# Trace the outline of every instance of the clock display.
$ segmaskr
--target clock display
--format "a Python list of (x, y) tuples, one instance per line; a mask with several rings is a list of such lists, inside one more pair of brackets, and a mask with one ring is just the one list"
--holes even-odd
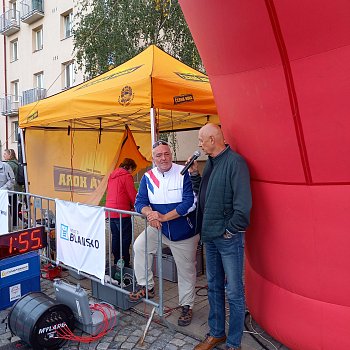
[(43, 226), (40, 226), (32, 228), (23, 230), (9, 233), (4, 235), (0, 235), (0, 259), (25, 253), (43, 248), (47, 246), (47, 239), (45, 231)]

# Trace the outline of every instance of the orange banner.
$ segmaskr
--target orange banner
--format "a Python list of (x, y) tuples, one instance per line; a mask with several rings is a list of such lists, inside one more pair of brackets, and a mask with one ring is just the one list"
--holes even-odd
[[(105, 191), (109, 174), (116, 168), (125, 157), (134, 159), (137, 164), (136, 172), (152, 164), (141, 154), (130, 130), (127, 127), (124, 133), (112, 132), (106, 132), (99, 136), (98, 132), (75, 131), (68, 134), (67, 130), (58, 130), (51, 132), (43, 130), (27, 129), (26, 136), (26, 148), (29, 183), (29, 191), (38, 195), (84, 203), (98, 205)], [(149, 134), (139, 134), (137, 139), (145, 146), (151, 143)]]

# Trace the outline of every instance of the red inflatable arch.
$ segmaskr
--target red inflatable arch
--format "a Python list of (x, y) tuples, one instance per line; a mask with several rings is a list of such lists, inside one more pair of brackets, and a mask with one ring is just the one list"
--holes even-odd
[(350, 0), (224, 0), (179, 0), (210, 78), (226, 140), (247, 159), (251, 169), (253, 198), (252, 224), (246, 236), (246, 290), (248, 309), (260, 325), (274, 337), (292, 349), (350, 349), (350, 343), (350, 137)]

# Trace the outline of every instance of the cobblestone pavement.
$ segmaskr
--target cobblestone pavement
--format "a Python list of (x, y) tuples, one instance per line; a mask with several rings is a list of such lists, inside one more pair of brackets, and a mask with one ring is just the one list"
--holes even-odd
[[(124, 311), (118, 310), (120, 313), (117, 320), (117, 326), (113, 328), (110, 332), (98, 341), (91, 343), (85, 343), (69, 342), (64, 345), (62, 349), (76, 350), (81, 349), (88, 350), (97, 349), (95, 350), (124, 349), (154, 349), (175, 350), (179, 349), (188, 350), (192, 350), (195, 345), (198, 344), (198, 340), (173, 330), (158, 323), (152, 322), (142, 345), (138, 344), (140, 338), (143, 334), (147, 319), (140, 315), (128, 310)], [(21, 340), (17, 336), (13, 336), (8, 328), (7, 319), (10, 309), (0, 311), (0, 347), (7, 344)], [(43, 292), (53, 298), (52, 282), (47, 280), (42, 280), (41, 286)], [(80, 330), (74, 330), (74, 334), (85, 337)]]
[[(167, 327), (157, 322), (157, 316), (155, 316), (149, 328), (142, 345), (138, 343), (143, 334), (148, 319), (144, 317), (132, 310), (122, 310), (118, 309), (119, 314), (117, 320), (117, 325), (100, 340), (90, 343), (68, 341), (61, 349), (68, 350), (81, 350), (138, 349), (150, 349), (155, 350), (159, 349), (170, 350), (191, 350), (199, 343), (200, 339), (205, 334), (198, 334), (198, 339), (196, 334), (186, 334), (184, 327)], [(275, 350), (288, 350), (287, 348), (270, 337), (250, 318), (246, 318), (249, 324), (255, 327), (247, 327), (250, 331), (254, 330), (254, 334), (263, 335), (256, 341), (245, 331), (242, 343), (242, 350), (264, 350), (268, 349)], [(10, 308), (0, 311), (0, 350), (5, 345), (20, 341), (18, 337), (11, 334), (8, 325), (8, 316)], [(52, 281), (41, 279), (41, 290), (50, 297), (54, 298), (54, 294)], [(76, 335), (85, 337), (89, 335), (80, 330), (76, 329), (73, 333)], [(22, 345), (21, 350), (31, 349), (29, 347)], [(183, 333), (179, 332), (179, 328), (183, 329)], [(223, 345), (217, 349), (225, 349)]]

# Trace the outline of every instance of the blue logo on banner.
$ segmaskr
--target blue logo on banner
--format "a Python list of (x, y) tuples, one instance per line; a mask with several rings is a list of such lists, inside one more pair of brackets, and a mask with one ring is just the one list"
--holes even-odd
[(60, 236), (62, 239), (69, 240), (68, 233), (68, 226), (63, 224), (61, 224)]

